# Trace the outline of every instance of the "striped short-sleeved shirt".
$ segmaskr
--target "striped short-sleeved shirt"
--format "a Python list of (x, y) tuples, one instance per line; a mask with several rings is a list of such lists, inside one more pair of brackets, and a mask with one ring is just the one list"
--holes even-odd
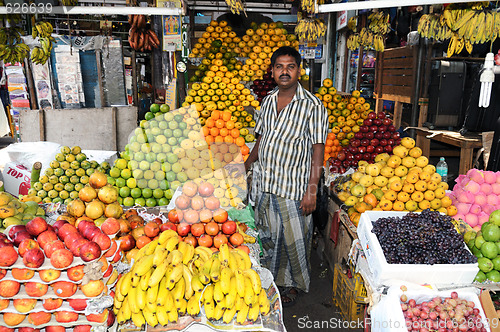
[(262, 136), (260, 141), (258, 159), (260, 170), (260, 190), (275, 194), (281, 197), (296, 200), (301, 200), (306, 191), (309, 179), (312, 159), (312, 145), (325, 142), (328, 129), (328, 114), (321, 101), (311, 93), (303, 88), (299, 82), (295, 96), (290, 103), (278, 114), (277, 110), (278, 88), (274, 90), (263, 100), (254, 131)]

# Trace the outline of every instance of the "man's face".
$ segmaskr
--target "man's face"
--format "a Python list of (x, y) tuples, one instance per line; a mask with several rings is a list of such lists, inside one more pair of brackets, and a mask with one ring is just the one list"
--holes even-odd
[(295, 61), (295, 58), (289, 55), (282, 55), (277, 58), (275, 63), (272, 69), (272, 76), (279, 87), (280, 88), (288, 88), (294, 86), (298, 81), (300, 74), (300, 68)]

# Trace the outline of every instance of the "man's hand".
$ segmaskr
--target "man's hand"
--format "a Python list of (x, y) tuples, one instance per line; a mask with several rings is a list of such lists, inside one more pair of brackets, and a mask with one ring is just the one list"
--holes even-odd
[(230, 163), (224, 166), (224, 169), (228, 172), (230, 177), (233, 178), (237, 178), (241, 176), (245, 176), (246, 174), (245, 166), (244, 163), (239, 163), (233, 162), (235, 163)]
[(309, 189), (312, 187), (310, 186), (309, 186), (305, 193), (303, 198), (302, 199), (299, 207), (302, 211), (304, 216), (306, 216), (312, 213), (316, 208), (316, 190)]

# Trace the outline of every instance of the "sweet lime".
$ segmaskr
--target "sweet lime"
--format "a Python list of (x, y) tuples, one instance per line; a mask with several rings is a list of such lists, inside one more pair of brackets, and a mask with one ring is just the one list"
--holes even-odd
[(141, 198), (136, 198), (135, 201), (135, 205), (142, 206), (143, 208), (146, 204), (146, 202), (144, 198), (140, 197)]
[(169, 189), (165, 190), (165, 194), (164, 192), (165, 198), (166, 198), (170, 200), (173, 196), (174, 192), (172, 189)]
[(137, 188), (133, 188), (133, 190), (132, 188), (130, 194), (132, 198), (137, 198), (141, 197), (142, 192), (141, 189)]
[(161, 206), (165, 206), (169, 204), (169, 199), (168, 199), (164, 197), (160, 198), (158, 201), (158, 205)]
[(126, 183), (128, 188), (132, 189), (136, 187), (136, 180), (133, 178), (129, 178)]
[(146, 198), (148, 198), (152, 197), (153, 193), (153, 191), (149, 188), (145, 188), (143, 189), (142, 190), (142, 196)]
[(115, 167), (112, 167), (109, 173), (110, 176), (114, 178), (118, 178), (119, 177), (121, 172), (119, 168)]
[(157, 205), (157, 202), (155, 198), (148, 198), (146, 201), (146, 206), (149, 207), (153, 207)]
[(126, 180), (120, 177), (121, 178), (116, 178), (116, 185), (118, 188), (125, 187), (126, 185)]
[(160, 105), (153, 103), (155, 104), (151, 104), (150, 107), (150, 112), (155, 113), (159, 112), (161, 108)]
[(129, 196), (131, 191), (130, 188), (126, 187), (121, 187), (119, 191), (119, 195), (124, 198)]
[(116, 179), (112, 177), (108, 176), (107, 178), (108, 184), (109, 184), (113, 186), (117, 185), (116, 184)]
[(157, 188), (153, 190), (153, 197), (157, 199), (158, 199), (162, 198), (164, 193), (162, 189), (158, 188)]
[(163, 105), (160, 105), (160, 110), (162, 113), (166, 113), (170, 111), (170, 109), (169, 105), (165, 104), (161, 104)]
[(137, 187), (141, 189), (147, 188), (147, 185), (148, 183), (146, 179), (141, 179), (137, 181)]
[(133, 206), (135, 201), (134, 200), (132, 197), (127, 197), (123, 199), (123, 205), (126, 206)]
[(145, 120), (149, 121), (150, 120), (154, 118), (154, 114), (151, 112), (147, 112), (145, 115)]

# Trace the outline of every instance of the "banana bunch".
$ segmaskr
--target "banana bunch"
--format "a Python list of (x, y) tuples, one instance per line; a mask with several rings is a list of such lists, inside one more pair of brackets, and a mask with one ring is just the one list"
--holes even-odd
[(239, 222), (237, 222), (237, 231), (243, 236), (244, 242), (245, 243), (255, 243), (256, 241), (255, 237), (249, 235), (245, 232), (248, 227), (243, 223)]
[(450, 29), (446, 20), (442, 20), (440, 15), (430, 14), (424, 14), (420, 19), (418, 25), (418, 31), (422, 37), (427, 38), (431, 38), (437, 41), (442, 41), (451, 38), (452, 34), (452, 29)]
[(226, 3), (233, 14), (234, 14), (240, 15), (240, 11), (241, 12), (245, 13), (245, 9), (243, 4), (241, 0), (226, 0)]
[(316, 42), (321, 37), (325, 35), (326, 31), (326, 26), (323, 20), (319, 19), (309, 18), (304, 18), (306, 19), (301, 19), (295, 28), (295, 35), (301, 40), (309, 42)]
[(43, 37), (47, 38), (50, 37), (53, 31), (53, 26), (48, 22), (36, 22), (32, 29), (32, 35), (33, 39), (34, 39), (38, 37)]
[(352, 51), (359, 48), (360, 47), (359, 38), (359, 34), (357, 33), (353, 34), (351, 34), (348, 38), (346, 44), (347, 44), (347, 48)]
[[(197, 316), (203, 306), (208, 319), (218, 320), (222, 318), (225, 323), (232, 321), (238, 310), (246, 310), (244, 319), (256, 320), (260, 313), (267, 314), (270, 310), (270, 304), (265, 290), (262, 290), (260, 278), (252, 268), (249, 256), (239, 249), (230, 250), (227, 244), (223, 244), (215, 255), (210, 248), (199, 246), (195, 248), (190, 244), (180, 241), (176, 231), (168, 230), (161, 233), (158, 239), (141, 248), (137, 254), (132, 269), (119, 280), (115, 288), (114, 309), (118, 323), (122, 324), (130, 320), (138, 327), (142, 328), (146, 324), (153, 326), (177, 322), (179, 316), (188, 315)], [(250, 314), (250, 305), (253, 309)]]
[(161, 44), (158, 37), (154, 31), (146, 27), (147, 20), (145, 15), (129, 15), (128, 21), (131, 26), (128, 39), (130, 46), (135, 50), (143, 52), (146, 51), (150, 51), (154, 48), (159, 48)]
[(40, 64), (45, 64), (50, 57), (51, 51), (53, 47), (53, 44), (54, 38), (50, 36), (51, 37), (40, 37), (39, 39), (41, 46), (35, 46), (31, 52), (31, 60), (33, 63)]
[(347, 25), (348, 29), (349, 29), (354, 32), (357, 32), (357, 16), (352, 16), (348, 21)]
[(382, 52), (384, 51), (385, 47), (384, 43), (384, 39), (382, 35), (380, 34), (375, 34), (373, 38), (373, 43), (372, 47), (375, 51)]
[(7, 63), (23, 62), (26, 57), (29, 53), (29, 48), (23, 41), (20, 34), (24, 31), (19, 27), (10, 27), (8, 28), (0, 28), (0, 59)]
[(368, 28), (370, 30), (374, 33), (376, 34), (380, 34), (384, 35), (388, 33), (390, 29), (390, 22), (389, 24), (390, 15), (383, 12), (384, 11), (380, 11), (378, 12), (373, 12), (367, 17), (370, 21)]
[(78, 0), (61, 0), (62, 5), (65, 6), (76, 6), (78, 4)]
[(315, 12), (315, 0), (301, 0), (300, 2), (301, 8), (303, 11), (311, 14)]

